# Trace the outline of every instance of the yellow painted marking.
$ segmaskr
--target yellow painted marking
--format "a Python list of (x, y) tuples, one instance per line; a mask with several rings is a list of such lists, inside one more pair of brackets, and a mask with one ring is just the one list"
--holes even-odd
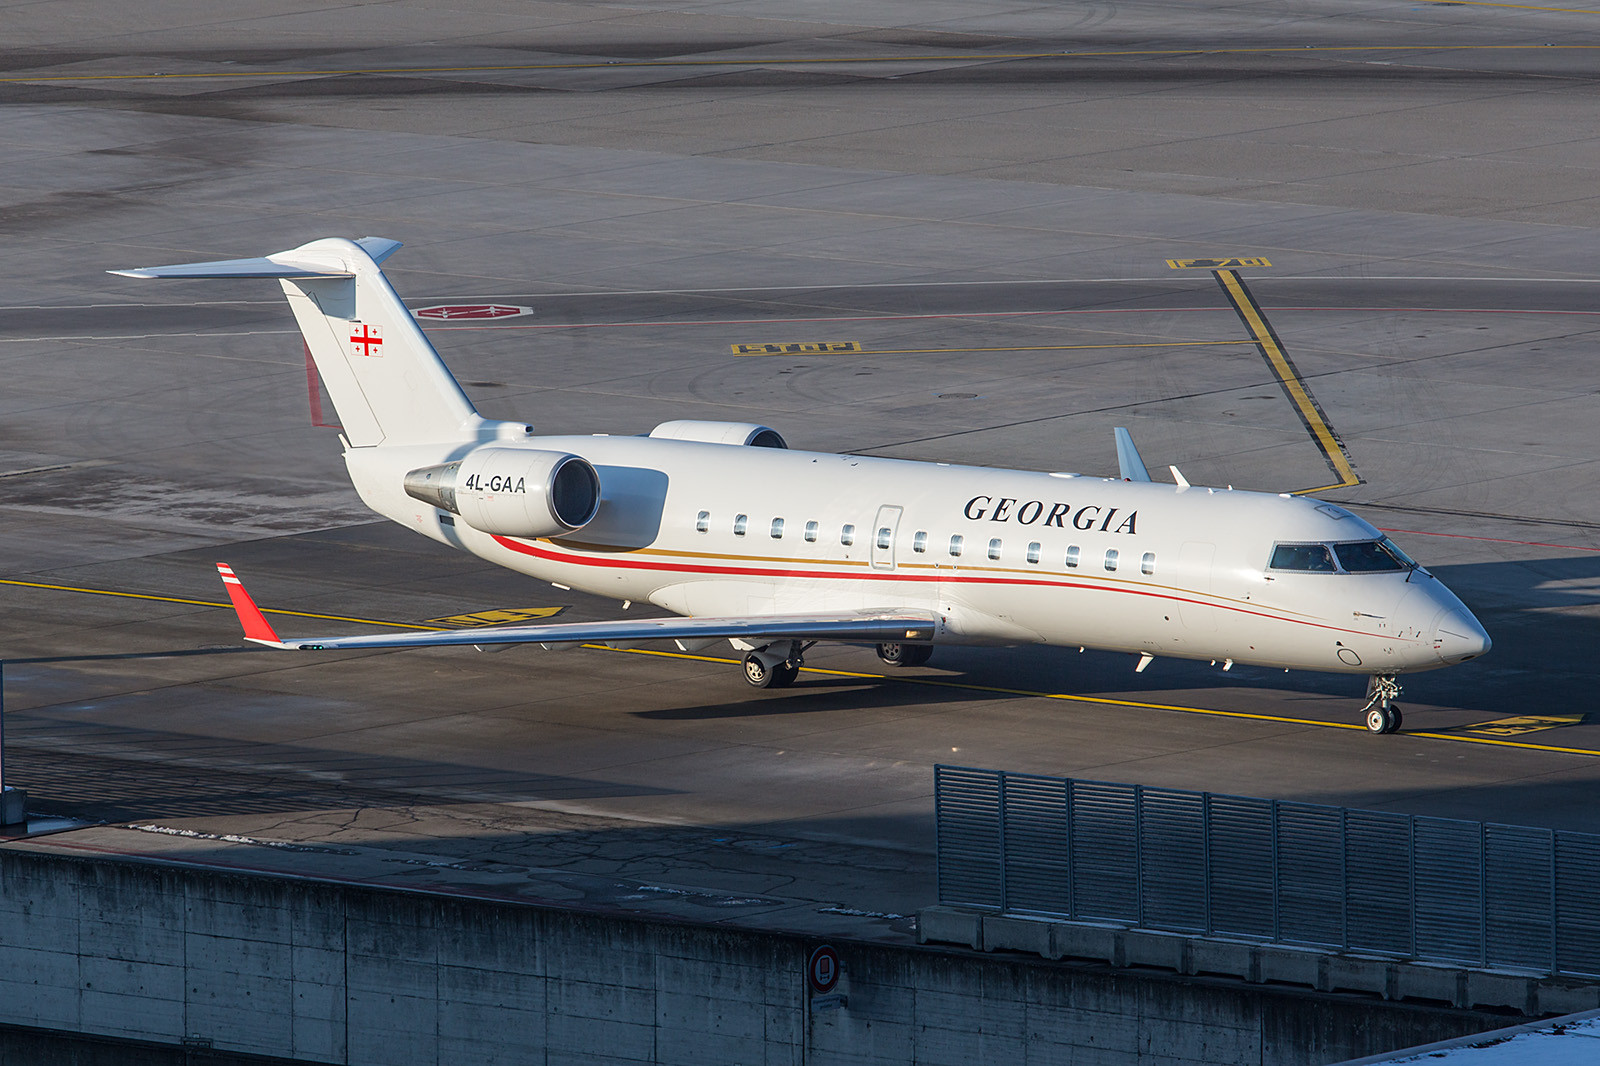
[(758, 355), (805, 354), (821, 354), (859, 352), (863, 349), (858, 342), (850, 341), (838, 342), (799, 342), (752, 344), (734, 344), (730, 346), (734, 354), (742, 356)]
[[(232, 609), (231, 603), (142, 594), (94, 588), (66, 586), (7, 579), (0, 579), (2, 585), (163, 602)], [(437, 631), (442, 627), (278, 609), (262, 608), (262, 613), (387, 627), (428, 631)]]
[[(1348, 487), (1361, 483), (1338, 440), (1277, 342), (1261, 311), (1236, 274), (1229, 270), (1217, 270), (1215, 274), (1235, 308), (1253, 335), (1258, 346), (1283, 385), (1322, 452), (1341, 480), (1335, 487)], [(1321, 490), (1300, 490), (1304, 492)]]
[(452, 628), (464, 628), (509, 625), (536, 619), (551, 618), (568, 608), (560, 606), (515, 609), (494, 609), (426, 620), (440, 626)]
[[(0, 78), (0, 83), (95, 82), (156, 80), (221, 80), (366, 75), (403, 75), (599, 69), (757, 67), (877, 63), (974, 62), (1215, 55), (1328, 54), (1512, 51), (1535, 50), (1598, 50), (1599, 44), (1486, 44), (1418, 43), (1403, 45), (1299, 46), (1203, 49), (1159, 49), (1015, 53), (988, 53), (842, 57), (776, 57), (714, 60), (698, 59), (628, 61), (618, 60), (561, 63), (428, 67), (213, 71), (168, 73), (17, 75)], [(1494, 3), (1478, 0), (1477, 6), (1492, 6), (1564, 13), (1597, 14), (1591, 10)], [(1440, 4), (1449, 0), (1426, 0)]]
[[(939, 687), (967, 691), (1074, 702), (1298, 725), (1319, 728), (1365, 731), (1365, 725), (1324, 721), (1283, 716), (1059, 693), (1055, 693), (968, 684), (935, 677), (915, 677), (803, 667), (801, 671), (821, 675)], [(1600, 750), (1537, 744), (1461, 734), (1439, 733), (1421, 731), (1398, 734), (1405, 737), (1457, 742), (1600, 758)], [(599, 644), (582, 644), (583, 649), (610, 651), (730, 665), (738, 665), (741, 660), (648, 649), (615, 649)]]
[(1439, 4), (1441, 6), (1476, 6), (1561, 13), (1595, 14), (1600, 13), (1592, 9), (1579, 9), (1495, 2), (1495, 0), (1423, 0), (1423, 2)]
[[(802, 667), (808, 673), (1035, 698), (1271, 722), (1331, 729), (1364, 730), (1362, 725), (1261, 714), (1078, 695), (975, 685), (933, 677), (913, 677)], [(209, 601), (5, 579), (0, 579), (0, 585), (231, 609), (232, 604)], [(1481, 736), (1411, 731), (1403, 736), (1595, 757), (1600, 757), (1600, 751), (1515, 741)], [(389, 621), (264, 608), (263, 613), (413, 630), (438, 631), (440, 627)], [(582, 644), (582, 648), (731, 665), (737, 665), (741, 660), (651, 649), (613, 649), (604, 644)]]
[(1467, 728), (1466, 732), (1492, 736), (1515, 736), (1555, 728), (1579, 724), (1583, 723), (1584, 715), (1557, 715), (1555, 716), (1518, 716), (1481, 723)]
[[(865, 350), (853, 342), (836, 342), (840, 345), (848, 344), (852, 347), (831, 347), (827, 351), (854, 352), (867, 355), (964, 353), (971, 352), (1004, 352), (1166, 348), (1198, 346), (1223, 346), (1251, 344), (1255, 341), (1231, 340), (1213, 340), (1209, 341), (1183, 341), (1118, 343), (1071, 344), (1067, 345), (972, 347), (877, 350)], [(798, 351), (818, 352), (824, 349), (818, 345), (730, 345), (735, 354), (741, 356), (760, 356), (780, 354), (792, 354)]]
[(1221, 259), (1207, 258), (1183, 259), (1169, 259), (1165, 262), (1173, 269), (1225, 269), (1271, 267), (1270, 261), (1261, 257), (1234, 257)]
[(1081, 344), (1062, 345), (937, 348), (889, 350), (869, 350), (863, 353), (869, 355), (980, 352), (1088, 350), (1117, 349), (1165, 348), (1197, 346), (1223, 346), (1255, 343), (1251, 341), (1226, 340), (1209, 341), (1181, 341), (1159, 342)]

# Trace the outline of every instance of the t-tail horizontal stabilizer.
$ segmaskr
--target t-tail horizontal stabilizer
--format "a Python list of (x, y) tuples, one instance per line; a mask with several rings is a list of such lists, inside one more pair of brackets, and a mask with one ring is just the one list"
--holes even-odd
[(352, 448), (423, 443), (464, 443), (495, 436), (497, 428), (479, 416), (379, 266), (401, 243), (380, 236), (357, 239), (327, 238), (263, 257), (110, 271), (126, 277), (166, 279), (277, 279), (296, 318), (307, 347), (336, 410), (346, 440)]

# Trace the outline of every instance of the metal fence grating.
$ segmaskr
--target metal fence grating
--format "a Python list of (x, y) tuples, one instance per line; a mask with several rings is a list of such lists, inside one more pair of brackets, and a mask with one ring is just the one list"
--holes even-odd
[(1203, 893), (1195, 893), (1193, 886), (1206, 884), (1207, 854), (1203, 808), (1193, 803), (1189, 794), (1169, 790), (1145, 788), (1139, 790), (1140, 816), (1138, 824), (1142, 913), (1142, 924), (1169, 930), (1205, 933), (1206, 929), (1206, 901)]
[(1277, 805), (1277, 886), (1279, 922), (1275, 939), (1321, 946), (1341, 946), (1344, 942), (1344, 851), (1341, 833), (1341, 808), (1282, 802)]
[(1071, 865), (1069, 861), (1067, 782), (1059, 779), (1014, 774), (1006, 776), (1004, 792), (1004, 835), (1007, 845), (1003, 870), (1009, 910), (1054, 913), (1071, 910)]
[(1347, 947), (1360, 951), (1411, 954), (1416, 949), (1412, 941), (1413, 920), (1411, 830), (1412, 818), (1399, 814), (1351, 809), (1346, 811), (1344, 829), (1346, 884), (1345, 906), (1348, 919)]
[(1135, 823), (1135, 791), (1132, 786), (1076, 781), (1068, 782), (1072, 836), (1069, 847), (1075, 913), (1084, 917), (1139, 923), (1139, 876), (1136, 833), (1131, 831)]
[(1555, 834), (1554, 901), (1555, 971), (1564, 973), (1600, 974), (1600, 837), (1559, 831)]
[(1415, 919), (1416, 953), (1423, 958), (1468, 964), (1483, 964), (1482, 863), (1482, 828), (1480, 823), (1446, 819), (1418, 817), (1413, 822), (1413, 853), (1415, 892)]
[(1001, 775), (941, 766), (935, 769), (935, 803), (938, 886), (940, 901), (996, 907), (1004, 897), (1001, 872), (1004, 849), (998, 814)]
[(1281, 801), (945, 766), (935, 768), (935, 804), (940, 902), (1079, 919), (1108, 920), (1156, 930), (1247, 937), (1434, 961), (1600, 977), (1600, 836)]

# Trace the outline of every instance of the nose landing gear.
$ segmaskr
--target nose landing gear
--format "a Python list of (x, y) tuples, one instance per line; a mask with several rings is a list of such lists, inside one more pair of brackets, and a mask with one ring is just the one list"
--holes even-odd
[(1370, 678), (1367, 693), (1369, 699), (1362, 709), (1367, 729), (1373, 734), (1386, 734), (1398, 732), (1402, 724), (1402, 713), (1396, 701), (1401, 691), (1395, 675), (1374, 675)]

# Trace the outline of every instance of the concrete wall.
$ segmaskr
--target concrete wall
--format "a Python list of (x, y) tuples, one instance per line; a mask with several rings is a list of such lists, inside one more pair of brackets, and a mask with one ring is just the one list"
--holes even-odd
[(1453, 1009), (956, 950), (840, 943), (843, 1005), (808, 999), (803, 964), (814, 943), (802, 938), (302, 881), (230, 876), (211, 871), (0, 851), (0, 1023), (165, 1045), (319, 1062), (397, 1065), (444, 1063), (920, 1063), (1233, 1064), (1330, 1062), (1487, 1029), (1513, 1019)]

